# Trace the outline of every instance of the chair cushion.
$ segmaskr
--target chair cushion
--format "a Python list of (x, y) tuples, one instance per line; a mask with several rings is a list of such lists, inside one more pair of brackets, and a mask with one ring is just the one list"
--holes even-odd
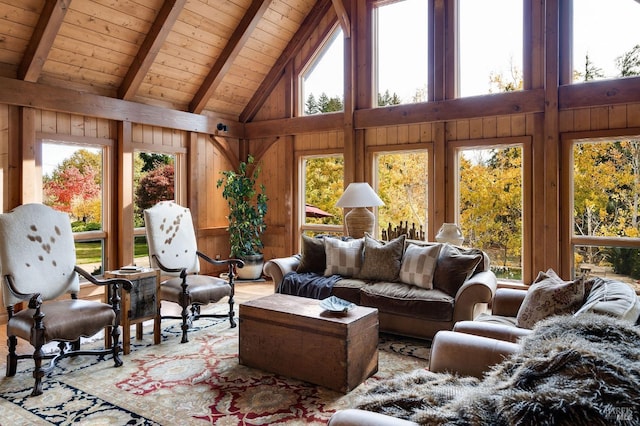
[(362, 305), (377, 308), (382, 312), (402, 315), (434, 321), (451, 321), (453, 317), (454, 298), (444, 292), (437, 289), (428, 290), (412, 285), (401, 283), (378, 282), (362, 288), (360, 297)]
[(362, 266), (356, 277), (364, 280), (387, 281), (397, 281), (399, 275), (402, 262), (406, 235), (402, 235), (386, 243), (378, 241), (366, 233), (364, 238), (363, 259)]
[(545, 272), (539, 272), (538, 276), (528, 290), (524, 300), (518, 312), (516, 323), (518, 327), (527, 328), (532, 328), (536, 322), (553, 315), (559, 315), (572, 313), (576, 312), (583, 302), (585, 289), (582, 277), (572, 281), (563, 281), (551, 268)]
[[(223, 298), (231, 294), (231, 287), (225, 280), (207, 275), (187, 275), (188, 290), (190, 297), (190, 303), (201, 304), (207, 304), (216, 302)], [(167, 280), (161, 283), (160, 292), (161, 300), (166, 300), (179, 304), (179, 297), (182, 292), (182, 279), (178, 277)]]
[[(115, 313), (110, 305), (98, 302), (79, 299), (77, 300), (65, 300), (46, 302), (40, 310), (45, 314), (43, 321), (45, 328), (45, 343), (53, 341), (63, 341), (72, 342), (81, 337), (90, 337), (102, 330), (106, 326), (113, 325), (115, 320)], [(7, 333), (21, 338), (30, 342), (31, 330), (34, 323), (33, 316), (35, 309), (26, 309), (16, 313), (7, 323)]]
[(633, 288), (625, 283), (609, 279), (605, 279), (598, 277), (594, 277), (585, 282), (585, 287), (589, 287), (590, 290), (583, 305), (576, 313), (576, 315), (589, 312), (604, 314), (619, 318), (628, 320), (633, 322), (637, 320), (640, 313), (640, 302)]

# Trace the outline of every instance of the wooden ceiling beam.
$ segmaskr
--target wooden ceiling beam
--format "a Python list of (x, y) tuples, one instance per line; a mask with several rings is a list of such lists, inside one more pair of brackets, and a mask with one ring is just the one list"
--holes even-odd
[(71, 0), (47, 0), (40, 15), (39, 19), (18, 69), (18, 79), (31, 82), (36, 82), (41, 74), (44, 63), (59, 31)]
[(272, 0), (253, 0), (253, 1), (218, 58), (191, 102), (189, 107), (189, 111), (200, 114), (229, 69), (260, 20), (271, 4)]
[(186, 0), (165, 0), (155, 20), (145, 38), (124, 79), (118, 90), (118, 96), (120, 99), (129, 100), (133, 98), (137, 92), (146, 75), (156, 58), (163, 44), (173, 27), (186, 3)]
[(333, 5), (336, 11), (336, 14), (340, 22), (343, 32), (345, 38), (350, 38), (351, 34), (350, 30), (351, 28), (350, 19), (344, 5), (343, 0), (332, 0)]
[(318, 0), (276, 62), (261, 84), (256, 92), (240, 115), (238, 120), (243, 123), (247, 123), (253, 119), (272, 91), (277, 84), (284, 71), (287, 64), (295, 55), (303, 44), (307, 41), (311, 34), (321, 22), (321, 21), (332, 8), (332, 0)]
[(264, 14), (273, 0), (254, 0), (240, 22), (220, 55), (191, 102), (189, 109), (191, 112), (198, 113), (202, 112), (208, 101), (224, 77), (226, 73)]

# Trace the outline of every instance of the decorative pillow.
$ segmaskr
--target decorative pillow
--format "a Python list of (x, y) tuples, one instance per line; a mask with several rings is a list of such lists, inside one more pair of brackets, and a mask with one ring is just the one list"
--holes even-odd
[(406, 235), (402, 235), (386, 243), (381, 242), (373, 238), (368, 234), (365, 233), (364, 242), (362, 267), (356, 277), (363, 280), (371, 280), (392, 282), (397, 281), (401, 266)]
[(573, 281), (564, 281), (550, 268), (546, 273), (541, 271), (535, 281), (529, 288), (516, 317), (516, 326), (523, 328), (532, 328), (536, 322), (553, 315), (559, 315), (573, 313), (582, 305), (584, 298), (584, 292), (585, 288), (583, 278), (581, 277)]
[(483, 261), (483, 255), (482, 251), (477, 249), (465, 250), (463, 251), (458, 248), (447, 243), (444, 243), (440, 252), (434, 276), (434, 287), (443, 291), (454, 298), (459, 289), (473, 274), (477, 267)]
[(304, 273), (311, 272), (321, 274), (324, 272), (326, 265), (326, 259), (324, 243), (324, 238), (313, 238), (302, 234), (302, 245), (301, 254), (302, 254), (300, 262), (296, 270), (297, 273)]
[(433, 289), (433, 281), (437, 260), (442, 247), (441, 243), (429, 246), (419, 246), (411, 243), (406, 249), (403, 258), (399, 276), (403, 283), (414, 285), (422, 288), (429, 289)]
[(362, 256), (363, 238), (357, 239), (353, 239), (346, 241), (330, 238), (325, 238), (324, 242), (326, 258), (326, 266), (324, 272), (324, 276), (330, 276), (336, 274), (345, 277), (352, 277), (358, 274), (360, 270), (362, 262)]

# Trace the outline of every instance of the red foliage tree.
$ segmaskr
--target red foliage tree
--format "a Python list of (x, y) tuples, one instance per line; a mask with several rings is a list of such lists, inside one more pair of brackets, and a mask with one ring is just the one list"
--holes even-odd
[(72, 166), (62, 169), (56, 178), (43, 183), (44, 194), (49, 205), (60, 211), (72, 213), (72, 204), (74, 200), (87, 201), (95, 198), (99, 196), (101, 190), (100, 186), (96, 183), (96, 172), (94, 168), (87, 164), (82, 173), (77, 167)]
[(144, 210), (153, 206), (160, 201), (173, 200), (175, 196), (174, 181), (174, 168), (173, 164), (166, 164), (158, 167), (150, 171), (141, 178), (135, 194), (136, 198), (136, 208), (140, 214)]

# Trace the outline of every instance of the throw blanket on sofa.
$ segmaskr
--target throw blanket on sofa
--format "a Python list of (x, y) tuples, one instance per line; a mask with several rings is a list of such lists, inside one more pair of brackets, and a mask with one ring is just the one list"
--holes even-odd
[(487, 373), (482, 380), (420, 370), (376, 385), (358, 404), (358, 408), (378, 412), (428, 425), (461, 424), (488, 425), (631, 425), (640, 423), (640, 329), (627, 322), (596, 314), (586, 314), (578, 317), (564, 316), (547, 319), (536, 326), (534, 333), (521, 341), (522, 349)]
[(288, 272), (283, 278), (276, 291), (278, 293), (317, 299), (323, 299), (330, 296), (334, 284), (341, 279), (341, 275), (332, 275), (328, 277), (314, 273), (306, 273)]

